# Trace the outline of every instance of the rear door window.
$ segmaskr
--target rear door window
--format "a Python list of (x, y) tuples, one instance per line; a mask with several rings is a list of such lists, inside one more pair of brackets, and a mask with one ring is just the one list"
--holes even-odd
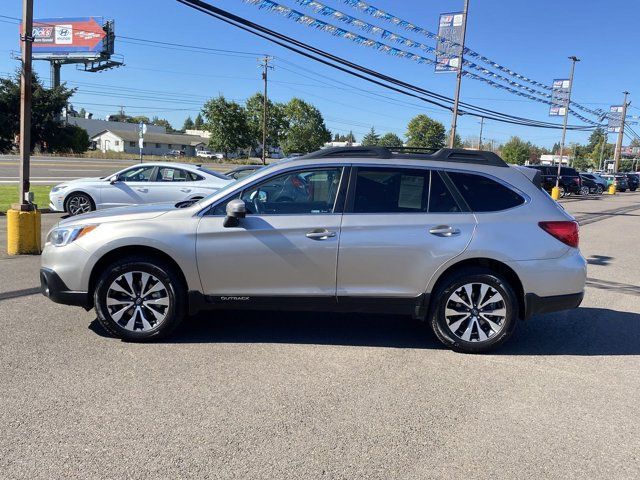
[(447, 174), (473, 212), (489, 212), (505, 210), (515, 207), (524, 203), (524, 199), (521, 195), (504, 185), (485, 176), (468, 173), (456, 172), (447, 172)]

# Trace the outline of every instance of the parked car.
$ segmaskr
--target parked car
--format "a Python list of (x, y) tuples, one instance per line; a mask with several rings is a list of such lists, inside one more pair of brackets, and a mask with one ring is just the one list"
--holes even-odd
[(191, 199), (200, 199), (231, 183), (230, 179), (221, 174), (199, 166), (190, 164), (160, 162), (140, 164), (127, 168), (107, 177), (97, 178), (85, 178), (63, 183), (53, 187), (50, 193), (50, 210), (66, 212), (72, 216), (100, 209), (146, 203), (173, 202)]
[(170, 151), (164, 154), (163, 157), (166, 158), (178, 158), (183, 157), (185, 156), (185, 152), (181, 150), (170, 150)]
[(626, 173), (627, 182), (628, 184), (629, 190), (633, 192), (637, 190), (637, 189), (640, 185), (640, 175), (639, 175), (635, 173)]
[(602, 188), (596, 193), (602, 193), (608, 188), (608, 184), (607, 180), (603, 178), (600, 174), (593, 172), (581, 172), (580, 175), (583, 180), (586, 178), (593, 181)]
[[(580, 176), (575, 169), (568, 167), (561, 167), (560, 178), (559, 182), (560, 196), (563, 197), (569, 194), (580, 194), (582, 185)], [(526, 166), (540, 171), (542, 175), (542, 182), (543, 188), (549, 192), (556, 186), (558, 166), (531, 165)]]
[(602, 194), (604, 190), (604, 187), (593, 179), (584, 174), (580, 173), (581, 181), (582, 185), (580, 195), (598, 194)]
[(616, 187), (616, 191), (625, 192), (629, 188), (628, 181), (626, 175), (622, 174), (605, 174), (601, 176), (608, 182), (608, 186), (614, 183)]
[[(537, 313), (574, 308), (582, 302), (587, 265), (578, 248), (578, 226), (574, 219), (541, 189), (541, 175), (529, 169), (511, 167), (491, 152), (445, 149), (429, 154), (394, 152), (386, 148), (330, 148), (266, 167), (183, 209), (170, 204), (145, 205), (93, 213), (64, 220), (48, 233), (40, 271), (42, 292), (53, 301), (96, 310), (98, 321), (114, 336), (133, 341), (151, 340), (170, 334), (187, 314), (204, 310), (255, 309), (378, 312), (412, 315), (429, 323), (438, 339), (450, 348), (465, 352), (484, 352), (505, 342), (520, 321)], [(304, 179), (304, 192), (286, 200), (270, 187), (290, 183), (293, 178)]]
[(210, 159), (217, 158), (215, 153), (208, 150), (197, 150), (196, 152), (196, 156), (202, 158), (208, 158)]
[(224, 175), (234, 180), (238, 180), (252, 174), (264, 166), (262, 165), (243, 165), (228, 171), (224, 173)]

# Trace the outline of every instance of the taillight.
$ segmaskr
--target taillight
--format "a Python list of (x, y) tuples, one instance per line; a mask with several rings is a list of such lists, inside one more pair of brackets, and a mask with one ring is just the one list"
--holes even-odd
[(539, 222), (539, 226), (548, 233), (565, 244), (571, 247), (577, 248), (579, 244), (579, 227), (577, 222), (573, 221), (545, 221), (543, 222)]

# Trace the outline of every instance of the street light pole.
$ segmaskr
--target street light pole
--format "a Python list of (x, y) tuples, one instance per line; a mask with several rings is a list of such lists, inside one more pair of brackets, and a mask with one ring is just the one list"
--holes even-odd
[(568, 119), (571, 100), (571, 94), (573, 86), (574, 76), (575, 64), (580, 61), (575, 55), (568, 58), (572, 61), (571, 66), (569, 82), (569, 88), (567, 94), (567, 98), (563, 123), (563, 127), (560, 148), (560, 158), (558, 163), (558, 167), (555, 187), (552, 191), (552, 197), (557, 200), (560, 196), (559, 189), (559, 183), (561, 172), (562, 161), (564, 152)]
[(459, 99), (460, 95), (464, 54), (466, 32), (467, 24), (467, 19), (469, 0), (464, 0), (463, 19), (464, 20), (462, 32), (460, 52), (458, 59), (457, 79), (454, 104), (453, 107), (452, 120), (450, 132), (449, 145), (450, 149), (454, 147), (457, 125), (457, 121), (459, 106)]
[(484, 117), (481, 117), (480, 128), (479, 138), (478, 145), (478, 150), (482, 150), (482, 141), (483, 131)]
[(621, 117), (620, 130), (618, 134), (614, 156), (614, 173), (617, 173), (619, 169), (622, 145), (624, 133), (626, 116), (627, 108), (627, 97), (630, 92), (624, 91), (624, 97)]

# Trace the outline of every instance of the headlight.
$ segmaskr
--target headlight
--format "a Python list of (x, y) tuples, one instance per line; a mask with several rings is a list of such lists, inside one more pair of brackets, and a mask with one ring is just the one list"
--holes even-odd
[(88, 225), (84, 226), (66, 227), (55, 228), (49, 232), (45, 243), (58, 247), (65, 246), (94, 230), (99, 225)]
[(51, 189), (51, 193), (56, 193), (67, 188), (67, 186), (65, 185), (57, 185), (59, 186), (55, 186)]

